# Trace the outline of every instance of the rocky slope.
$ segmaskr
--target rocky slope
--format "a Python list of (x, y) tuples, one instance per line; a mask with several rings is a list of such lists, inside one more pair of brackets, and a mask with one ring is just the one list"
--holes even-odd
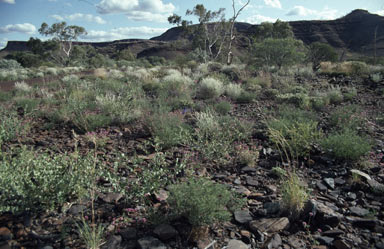
[[(306, 44), (318, 41), (328, 43), (338, 49), (342, 53), (343, 51), (358, 54), (370, 56), (374, 55), (374, 45), (376, 39), (376, 51), (378, 56), (384, 56), (384, 17), (370, 13), (364, 10), (354, 10), (349, 14), (339, 19), (328, 21), (298, 21), (290, 22), (295, 36)], [(170, 46), (170, 42), (182, 39), (182, 29), (179, 27), (175, 27), (168, 30), (160, 36), (154, 37), (149, 40), (133, 39), (94, 43), (86, 42), (79, 42), (78, 45), (87, 44), (96, 47), (100, 52), (108, 54), (114, 51), (129, 48), (131, 52), (139, 57), (152, 56), (161, 56), (167, 58), (176, 56), (184, 52), (179, 50), (174, 46)], [(243, 46), (248, 42), (244, 39), (253, 35), (257, 25), (253, 25), (246, 23), (236, 23), (239, 38), (237, 44), (237, 48), (241, 51)], [(20, 41), (9, 41), (7, 45), (2, 52), (23, 51), (27, 50), (26, 42)]]

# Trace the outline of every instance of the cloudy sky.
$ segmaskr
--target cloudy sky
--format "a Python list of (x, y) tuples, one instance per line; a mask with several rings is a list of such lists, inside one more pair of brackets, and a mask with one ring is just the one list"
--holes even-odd
[[(105, 41), (135, 38), (148, 38), (159, 35), (172, 26), (167, 23), (167, 17), (173, 13), (184, 16), (186, 10), (191, 9), (197, 4), (203, 4), (207, 9), (216, 10), (221, 7), (226, 8), (226, 16), (230, 18), (232, 11), (232, 0), (192, 0), (188, 1), (182, 0), (0, 0), (0, 48), (4, 47), (9, 40), (27, 40), (31, 37), (42, 38), (37, 31), (43, 22), (50, 24), (57, 22), (65, 21), (69, 24), (82, 26), (86, 28), (88, 35), (80, 39), (84, 41)], [(243, 11), (237, 20), (256, 24), (266, 21), (274, 22), (277, 18), (285, 21), (298, 20), (326, 20), (338, 18), (358, 8), (367, 10), (384, 16), (384, 4), (383, 0), (299, 0), (251, 0), (251, 4)], [(235, 0), (238, 9), (244, 0)]]

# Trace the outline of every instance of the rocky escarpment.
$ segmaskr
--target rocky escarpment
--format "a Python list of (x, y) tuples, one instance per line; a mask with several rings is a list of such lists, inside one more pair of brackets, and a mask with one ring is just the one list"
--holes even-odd
[[(306, 45), (317, 41), (327, 43), (331, 45), (340, 51), (349, 52), (369, 56), (374, 56), (375, 52), (377, 56), (384, 56), (384, 17), (376, 14), (372, 14), (365, 10), (354, 10), (349, 14), (339, 19), (327, 21), (297, 21), (289, 22), (296, 38), (302, 40)], [(154, 37), (149, 40), (141, 39), (131, 39), (108, 42), (80, 42), (74, 43), (80, 45), (91, 45), (98, 49), (101, 53), (108, 54), (124, 49), (129, 48), (133, 54), (139, 57), (152, 56), (161, 56), (169, 59), (175, 56), (189, 51), (177, 51), (181, 49), (174, 46), (167, 45), (168, 43), (183, 39), (183, 31), (181, 27), (175, 27), (168, 30), (160, 36)], [(243, 47), (249, 43), (249, 37), (252, 37), (258, 25), (254, 25), (247, 23), (238, 22), (236, 26), (238, 37), (235, 47), (239, 52), (244, 51)], [(26, 42), (20, 41), (9, 41), (7, 45), (2, 51), (10, 52), (27, 50)]]

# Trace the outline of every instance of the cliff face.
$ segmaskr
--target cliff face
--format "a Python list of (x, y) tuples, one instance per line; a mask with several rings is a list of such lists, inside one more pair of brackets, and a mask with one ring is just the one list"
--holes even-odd
[[(337, 49), (370, 56), (374, 55), (374, 48), (376, 45), (376, 52), (378, 56), (384, 56), (384, 17), (370, 13), (364, 10), (356, 10), (339, 19), (328, 21), (299, 21), (289, 22), (292, 27), (295, 37), (301, 40), (306, 44), (318, 41), (328, 43)], [(154, 37), (149, 40), (132, 39), (109, 42), (100, 42), (96, 43), (84, 42), (80, 42), (74, 43), (80, 45), (92, 45), (101, 52), (107, 54), (113, 51), (129, 48), (131, 52), (139, 57), (156, 55), (170, 58), (172, 53), (172, 46), (166, 45), (170, 42), (182, 39), (182, 31), (181, 27), (175, 27), (168, 30), (160, 36)], [(237, 48), (240, 52), (243, 46), (250, 40), (246, 38), (252, 36), (257, 26), (246, 23), (236, 23), (236, 27), (238, 34)], [(17, 51), (27, 51), (26, 42), (18, 41), (10, 41), (3, 50), (8, 52)], [(184, 51), (179, 51), (175, 47), (173, 52), (181, 53)], [(167, 53), (170, 53), (169, 57)]]
[[(317, 41), (327, 43), (338, 49), (345, 49), (352, 52), (368, 55), (373, 55), (375, 36), (376, 31), (376, 40), (377, 54), (383, 56), (384, 56), (384, 17), (379, 15), (371, 14), (367, 11), (363, 10), (356, 10), (343, 17), (335, 20), (327, 21), (297, 21), (289, 22), (296, 38), (302, 40), (306, 45)], [(160, 36), (152, 38), (152, 40), (163, 41), (172, 41), (180, 39), (182, 32), (181, 28), (176, 27), (170, 29)], [(258, 26), (245, 23), (237, 23), (236, 25), (239, 35), (251, 37)]]

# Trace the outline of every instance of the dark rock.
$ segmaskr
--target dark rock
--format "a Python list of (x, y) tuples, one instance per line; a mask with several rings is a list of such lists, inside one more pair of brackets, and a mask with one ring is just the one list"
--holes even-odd
[(334, 181), (336, 185), (344, 185), (346, 182), (344, 179), (339, 177), (340, 178), (335, 178)]
[(255, 187), (259, 185), (258, 181), (252, 177), (247, 177), (246, 180), (246, 184), (250, 186), (254, 186)]
[(154, 194), (157, 201), (162, 202), (167, 200), (169, 196), (169, 194), (166, 190), (162, 189), (159, 190), (159, 191)]
[(124, 240), (133, 240), (137, 238), (137, 230), (135, 228), (131, 227), (126, 227), (126, 228), (121, 230), (120, 233), (120, 234)]
[(13, 236), (11, 231), (6, 227), (1, 227), (0, 230), (0, 241), (2, 241), (11, 240)]
[(279, 213), (281, 209), (280, 204), (279, 202), (267, 202), (265, 203), (264, 203), (263, 207), (266, 211), (266, 214), (269, 215), (273, 215)]
[(122, 237), (119, 235), (113, 235), (111, 236), (110, 236), (106, 244), (101, 247), (104, 249), (116, 249), (120, 248), (120, 245), (122, 241)]
[(323, 179), (323, 180), (329, 188), (334, 189), (335, 187), (335, 182), (333, 178), (327, 178)]
[(243, 242), (247, 243), (248, 244), (252, 243), (251, 242), (251, 232), (250, 232), (246, 230), (242, 230), (241, 229), (240, 234), (242, 237)]
[(331, 246), (333, 241), (334, 241), (334, 238), (329, 237), (325, 236), (314, 236), (315, 239), (322, 245)]
[(384, 249), (384, 242), (377, 242), (379, 243), (375, 243), (377, 244), (375, 245), (377, 249)]
[(241, 185), (241, 180), (238, 178), (237, 178), (232, 182), (237, 185)]
[(252, 192), (243, 186), (235, 186), (234, 189), (235, 192), (241, 194), (245, 196), (249, 196), (251, 193)]
[(289, 227), (289, 222), (288, 218), (284, 217), (280, 218), (277, 218), (263, 219), (251, 221), (249, 224), (251, 231), (254, 232), (258, 231), (263, 232), (272, 233), (281, 231)]
[(100, 193), (99, 196), (100, 199), (107, 203), (116, 203), (124, 196), (120, 193), (115, 193), (109, 192), (111, 193), (103, 194), (105, 193)]
[(247, 166), (244, 167), (240, 170), (244, 173), (256, 172), (257, 171), (256, 168)]
[(234, 212), (234, 217), (237, 222), (241, 224), (245, 224), (253, 220), (253, 219), (249, 211), (250, 210), (239, 210)]
[(336, 240), (333, 242), (333, 246), (337, 249), (348, 249), (352, 247), (348, 244), (348, 243), (343, 240)]
[(213, 179), (225, 179), (227, 176), (228, 175), (222, 174), (215, 174), (213, 177)]
[(382, 195), (383, 193), (384, 195), (384, 184), (382, 184), (374, 180), (367, 180), (368, 183), (374, 193)]
[(70, 209), (68, 211), (69, 214), (74, 215), (78, 215), (84, 213), (84, 211), (86, 208), (86, 206), (82, 205), (72, 205)]
[(262, 248), (265, 249), (275, 249), (279, 248), (282, 244), (282, 240), (279, 234), (275, 234), (265, 242)]
[(317, 224), (322, 225), (328, 225), (332, 227), (336, 227), (340, 222), (342, 215), (336, 212), (332, 209), (329, 207), (318, 201), (313, 200), (309, 200), (306, 205), (304, 209), (303, 215), (303, 219), (306, 220), (309, 218), (309, 212), (310, 214), (311, 212), (314, 217), (313, 219)]
[(263, 233), (256, 229), (257, 230), (253, 230), (253, 234), (254, 234), (256, 240), (262, 243), (264, 242), (265, 238), (265, 237), (264, 233)]
[(351, 217), (353, 218), (347, 217), (347, 221), (348, 220), (352, 222), (352, 225), (357, 226), (357, 227), (365, 229), (374, 230), (376, 226), (376, 220), (370, 219), (363, 219), (357, 218)]
[(45, 246), (41, 249), (55, 249), (51, 246)]
[(230, 240), (226, 248), (229, 249), (248, 249), (248, 246), (244, 243), (242, 241), (236, 240)]
[(145, 237), (138, 240), (138, 245), (140, 249), (167, 249), (167, 247), (158, 239), (153, 237), (147, 236), (149, 237)]
[(329, 230), (322, 233), (322, 236), (330, 237), (334, 238), (344, 234), (344, 232), (343, 231), (338, 229), (333, 229), (335, 230)]
[(358, 216), (363, 217), (369, 214), (369, 210), (363, 208), (357, 207), (350, 207), (349, 209), (352, 214)]
[(178, 235), (178, 233), (176, 229), (170, 225), (166, 224), (162, 224), (157, 226), (156, 227), (154, 230), (154, 234), (155, 234), (160, 238), (158, 239), (164, 240), (168, 240), (174, 238)]
[(352, 201), (356, 200), (357, 196), (356, 194), (352, 192), (348, 192), (346, 195), (346, 200), (348, 201)]
[(325, 185), (320, 182), (317, 182), (316, 185), (319, 190), (323, 192), (326, 192), (328, 189)]
[(288, 244), (292, 247), (296, 249), (303, 249), (307, 248), (306, 245), (306, 243), (302, 240), (294, 236), (290, 236), (288, 239)]

